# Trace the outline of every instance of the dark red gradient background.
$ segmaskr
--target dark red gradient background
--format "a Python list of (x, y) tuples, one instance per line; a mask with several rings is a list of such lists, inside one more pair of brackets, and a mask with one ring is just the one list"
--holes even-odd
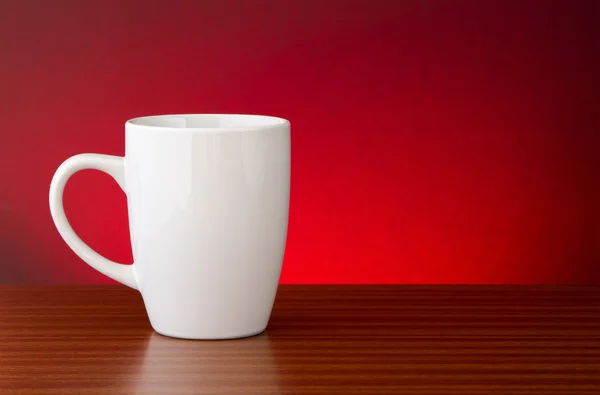
[[(93, 152), (120, 155), (124, 154), (124, 122), (131, 117), (164, 113), (217, 112), (256, 113), (286, 117), (292, 122), (292, 195), (289, 234), (282, 283), (600, 283), (600, 1), (494, 1), (490, 0), (290, 1), (40, 1), (0, 1), (0, 283), (104, 283), (110, 281), (80, 261), (61, 240), (52, 223), (47, 202), (48, 187), (54, 171), (65, 158), (78, 153)], [(124, 194), (108, 176), (90, 171), (76, 174), (66, 190), (65, 207), (74, 227), (92, 247), (116, 261), (131, 262)]]

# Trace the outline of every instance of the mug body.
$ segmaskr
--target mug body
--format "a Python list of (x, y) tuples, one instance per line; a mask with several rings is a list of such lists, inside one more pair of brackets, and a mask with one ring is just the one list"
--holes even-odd
[(188, 339), (218, 339), (244, 337), (262, 332), (267, 327), (279, 281), (287, 235), (290, 185), (290, 124), (285, 120), (273, 117), (246, 115), (216, 115), (171, 115), (137, 118), (126, 122), (125, 189), (127, 197), (135, 280), (143, 298), (152, 327), (160, 334)]

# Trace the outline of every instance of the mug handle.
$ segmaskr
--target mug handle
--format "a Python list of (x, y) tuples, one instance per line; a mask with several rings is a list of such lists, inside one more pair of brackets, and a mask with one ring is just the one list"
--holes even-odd
[(102, 256), (89, 247), (73, 230), (65, 214), (63, 204), (63, 194), (65, 186), (70, 177), (78, 171), (86, 169), (93, 169), (102, 171), (112, 176), (121, 188), (125, 191), (124, 157), (96, 154), (80, 154), (72, 157), (63, 162), (56, 171), (51, 182), (49, 196), (50, 212), (57, 230), (68, 246), (86, 263), (106, 276), (134, 289), (139, 289), (134, 272), (134, 266), (116, 263)]

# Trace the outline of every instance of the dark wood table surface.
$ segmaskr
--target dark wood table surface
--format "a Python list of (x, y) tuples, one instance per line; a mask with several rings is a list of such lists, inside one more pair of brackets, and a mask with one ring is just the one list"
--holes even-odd
[(600, 287), (518, 286), (280, 286), (271, 322), (265, 333), (251, 338), (226, 341), (195, 341), (167, 338), (152, 332), (140, 296), (136, 291), (116, 286), (71, 287), (0, 287), (0, 394), (133, 394), (442, 394), (600, 394)]

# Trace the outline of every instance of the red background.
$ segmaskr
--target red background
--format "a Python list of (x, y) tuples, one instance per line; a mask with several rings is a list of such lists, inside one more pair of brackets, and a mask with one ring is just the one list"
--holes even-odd
[[(64, 159), (76, 153), (95, 152), (119, 155), (124, 154), (124, 122), (131, 117), (164, 113), (217, 112), (256, 113), (286, 117), (292, 122), (292, 191), (289, 234), (282, 283), (600, 283), (600, 34), (599, 1), (483, 1), (479, 0), (347, 1), (16, 1), (0, 1), (0, 283), (104, 283), (110, 281), (80, 261), (58, 236), (50, 217), (46, 195), (53, 172)], [(124, 194), (108, 176), (88, 170), (74, 176), (64, 196), (68, 216), (84, 240), (112, 260), (131, 262)]]

